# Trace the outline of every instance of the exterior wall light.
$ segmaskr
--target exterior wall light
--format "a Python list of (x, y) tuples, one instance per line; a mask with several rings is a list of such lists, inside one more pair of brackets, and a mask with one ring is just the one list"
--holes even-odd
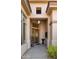
[(40, 24), (40, 21), (38, 19), (38, 24)]

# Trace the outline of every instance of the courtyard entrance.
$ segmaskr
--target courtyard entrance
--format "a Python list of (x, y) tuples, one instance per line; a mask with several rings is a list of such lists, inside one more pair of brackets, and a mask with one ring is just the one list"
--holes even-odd
[(31, 48), (26, 51), (22, 57), (22, 59), (48, 59), (47, 50), (47, 42), (48, 36), (47, 38), (48, 34), (47, 35), (48, 31), (47, 22), (48, 22), (47, 18), (42, 19), (44, 18), (41, 19), (39, 18), (40, 19), (36, 18), (38, 19), (34, 18), (36, 19), (31, 19), (30, 22), (30, 38), (31, 36), (30, 40), (31, 44), (30, 42), (31, 45)]

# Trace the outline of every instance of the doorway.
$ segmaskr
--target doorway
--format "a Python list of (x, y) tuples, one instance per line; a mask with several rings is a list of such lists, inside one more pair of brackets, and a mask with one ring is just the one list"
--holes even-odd
[(47, 46), (47, 42), (48, 36), (47, 38), (48, 34), (47, 36), (48, 31), (47, 22), (48, 21), (47, 18), (43, 19), (44, 18), (40, 19), (39, 18), (37, 19), (36, 17), (35, 19), (31, 19), (31, 23), (30, 21), (31, 25), (31, 46), (40, 45), (41, 44)]
[(31, 35), (32, 39), (31, 37), (31, 46), (38, 45), (39, 43), (39, 26), (38, 21), (35, 21), (35, 20), (31, 22), (31, 33), (32, 31)]

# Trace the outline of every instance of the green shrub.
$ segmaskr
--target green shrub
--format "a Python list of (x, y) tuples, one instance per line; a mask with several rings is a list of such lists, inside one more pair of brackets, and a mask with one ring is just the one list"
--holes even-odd
[(57, 57), (57, 47), (55, 46), (50, 45), (48, 48), (48, 55), (52, 58), (56, 59)]

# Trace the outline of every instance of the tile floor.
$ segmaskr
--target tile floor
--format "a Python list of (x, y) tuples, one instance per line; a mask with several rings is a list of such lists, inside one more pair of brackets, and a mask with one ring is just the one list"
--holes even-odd
[(47, 56), (47, 50), (44, 45), (37, 45), (33, 47), (26, 53), (24, 54), (26, 55), (22, 56), (22, 59), (48, 59)]

